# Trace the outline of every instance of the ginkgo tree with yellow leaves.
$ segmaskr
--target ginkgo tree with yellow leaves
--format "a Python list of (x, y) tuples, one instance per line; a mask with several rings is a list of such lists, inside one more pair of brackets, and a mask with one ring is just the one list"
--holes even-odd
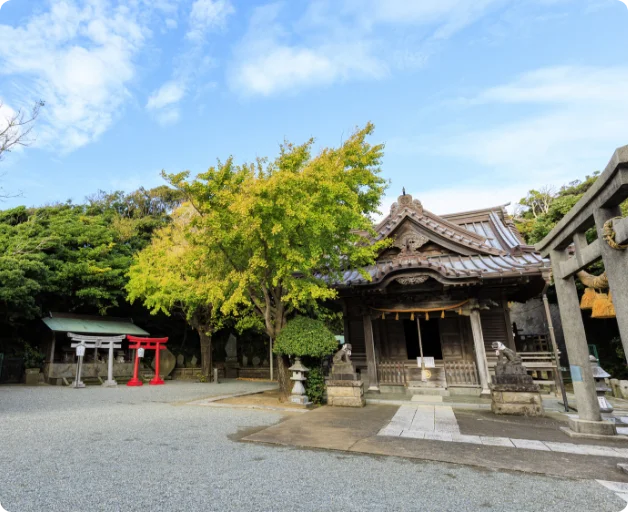
[[(337, 293), (331, 285), (347, 268), (360, 268), (372, 263), (386, 242), (373, 242), (372, 215), (376, 213), (387, 183), (380, 175), (383, 145), (371, 145), (366, 141), (375, 128), (370, 123), (355, 131), (340, 147), (323, 149), (313, 155), (314, 139), (298, 146), (285, 141), (280, 147), (279, 154), (274, 160), (259, 159), (255, 162), (237, 165), (232, 157), (191, 179), (189, 172), (163, 175), (171, 185), (179, 189), (195, 213), (183, 228), (185, 242), (193, 255), (188, 266), (154, 247), (163, 241), (159, 237), (147, 251), (155, 258), (163, 258), (159, 265), (174, 268), (165, 274), (190, 277), (190, 285), (200, 281), (200, 293), (212, 308), (213, 315), (234, 322), (239, 329), (257, 327), (273, 340), (281, 332), (289, 317), (298, 311), (315, 311), (322, 302), (335, 298)], [(286, 360), (279, 360), (279, 380), (285, 390), (287, 382)], [(131, 282), (142, 279), (141, 261), (146, 256), (140, 255), (137, 268), (131, 272)], [(143, 296), (148, 306), (158, 294), (147, 288)], [(189, 292), (179, 289), (182, 296)]]
[(187, 238), (187, 231), (192, 219), (196, 214), (189, 204), (184, 204), (172, 213), (172, 222), (155, 233), (149, 246), (137, 254), (129, 271), (129, 280), (127, 284), (128, 299), (132, 302), (139, 300), (154, 314), (162, 312), (168, 315), (175, 314), (182, 314), (190, 325), (199, 334), (201, 357), (201, 372), (205, 377), (209, 377), (212, 369), (212, 334), (221, 327), (224, 317), (219, 313), (220, 305), (224, 298), (221, 279), (223, 275), (219, 270), (215, 261), (206, 259), (212, 255), (202, 247), (189, 242)]

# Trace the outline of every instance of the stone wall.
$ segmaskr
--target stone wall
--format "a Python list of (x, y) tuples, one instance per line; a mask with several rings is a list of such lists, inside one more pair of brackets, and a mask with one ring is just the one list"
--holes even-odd
[[(512, 303), (510, 311), (510, 317), (512, 322), (516, 324), (518, 331), (523, 334), (549, 334), (549, 330), (546, 317), (543, 300), (540, 298), (530, 300), (525, 303)], [(565, 355), (565, 347), (563, 330), (558, 305), (550, 303), (550, 312), (557, 342), (560, 351)]]

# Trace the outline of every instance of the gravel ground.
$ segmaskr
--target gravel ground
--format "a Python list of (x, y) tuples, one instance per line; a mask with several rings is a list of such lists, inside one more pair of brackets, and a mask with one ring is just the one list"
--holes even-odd
[(336, 452), (288, 449), (233, 441), (229, 436), (243, 429), (266, 426), (280, 421), (282, 415), (258, 410), (224, 409), (184, 405), (188, 401), (265, 386), (249, 382), (228, 382), (219, 385), (169, 382), (165, 386), (107, 389), (93, 386), (83, 390), (55, 387), (0, 386), (0, 503), (8, 512), (189, 511), (290, 510), (337, 511), (392, 510), (455, 511), (620, 511), (626, 503), (593, 481), (572, 481), (520, 474), (483, 471), (460, 466), (392, 458), (382, 458)]

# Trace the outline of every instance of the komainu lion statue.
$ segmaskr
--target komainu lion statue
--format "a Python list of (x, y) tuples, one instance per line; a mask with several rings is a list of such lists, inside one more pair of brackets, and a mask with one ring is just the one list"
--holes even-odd
[(501, 362), (502, 364), (506, 364), (510, 363), (518, 365), (522, 365), (522, 358), (514, 351), (506, 347), (503, 343), (499, 342), (492, 342), (492, 348), (496, 350), (498, 357), (498, 362)]
[(350, 357), (352, 348), (351, 344), (346, 343), (334, 354), (333, 359), (333, 364), (342, 363), (351, 363)]

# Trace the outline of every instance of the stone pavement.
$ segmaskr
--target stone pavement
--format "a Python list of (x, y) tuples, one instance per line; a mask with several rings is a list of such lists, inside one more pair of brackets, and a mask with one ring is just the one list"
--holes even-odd
[[(607, 443), (582, 441), (578, 446), (594, 446), (589, 452), (566, 448), (568, 437), (557, 428), (565, 422), (565, 418), (502, 418), (485, 411), (454, 411), (455, 424), (450, 411), (422, 412), (418, 418), (416, 412), (423, 405), (413, 406), (414, 412), (406, 409), (397, 416), (399, 406), (372, 405), (361, 409), (323, 407), (287, 420), (244, 438), (247, 441), (287, 446), (326, 449), (462, 464), (494, 470), (499, 469), (572, 478), (628, 482), (628, 476), (617, 469), (617, 464), (628, 460), (628, 447)], [(389, 428), (395, 417), (410, 427), (415, 426), (413, 432), (423, 432), (424, 436), (410, 437), (379, 435), (384, 428)], [(453, 442), (454, 436), (478, 436), (478, 442)], [(526, 443), (525, 440), (541, 440), (547, 449), (529, 449), (537, 443)], [(500, 441), (500, 437), (521, 440), (516, 443)], [(436, 431), (437, 425), (439, 429), (449, 429), (449, 432)]]
[(491, 446), (498, 446), (530, 450), (551, 451), (565, 453), (622, 458), (628, 458), (628, 445), (616, 446), (605, 446), (564, 442), (556, 442), (531, 439), (523, 439), (500, 436), (492, 436), (461, 434), (457, 420), (452, 408), (444, 405), (405, 405), (400, 407), (389, 423), (379, 431), (377, 435), (417, 439), (436, 440), (445, 442), (464, 443)]

